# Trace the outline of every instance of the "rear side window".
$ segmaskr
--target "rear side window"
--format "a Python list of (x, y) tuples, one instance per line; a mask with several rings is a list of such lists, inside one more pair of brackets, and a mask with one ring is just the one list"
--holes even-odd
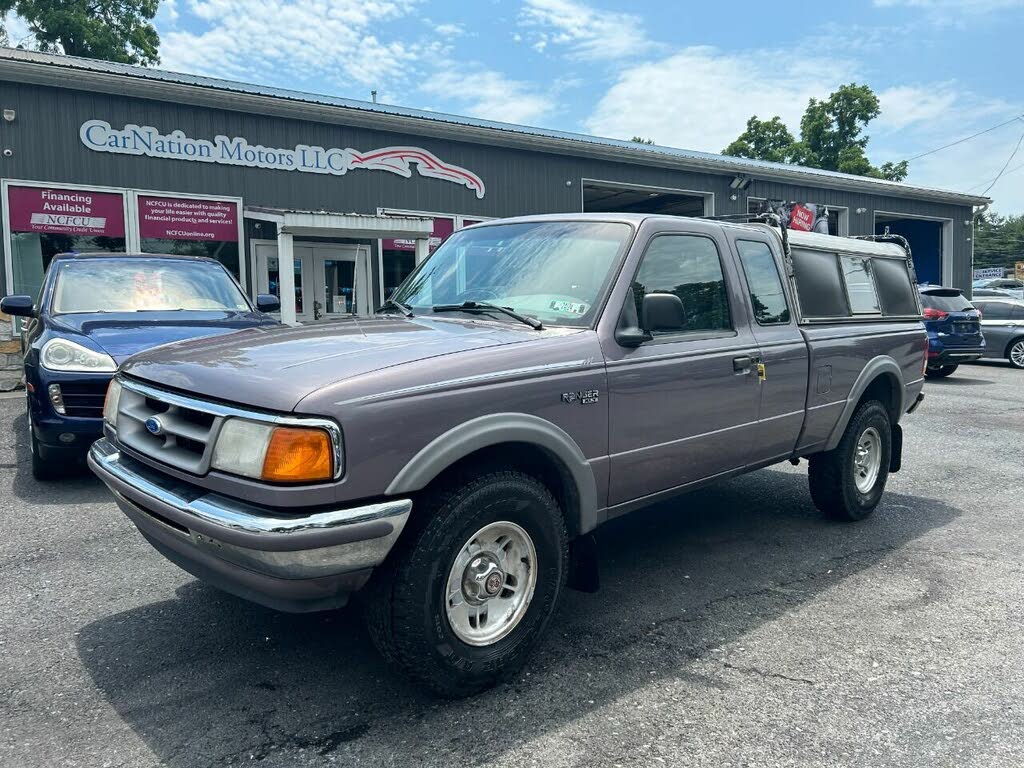
[(923, 292), (921, 296), (922, 303), (925, 308), (931, 308), (948, 312), (956, 312), (969, 310), (973, 309), (973, 305), (958, 291), (951, 289), (943, 289), (939, 290)]
[(755, 319), (760, 325), (789, 323), (790, 313), (775, 260), (767, 243), (754, 241), (738, 240), (736, 244), (746, 279)]
[(881, 311), (872, 276), (868, 259), (857, 256), (842, 255), (840, 261), (852, 312), (856, 314), (876, 314)]
[(875, 258), (872, 262), (875, 284), (883, 314), (891, 316), (896, 315), (917, 315), (919, 311), (915, 296), (916, 288), (910, 279), (907, 263), (904, 259), (890, 258)]
[(683, 312), (678, 327), (661, 329), (654, 334), (731, 330), (731, 324), (723, 272), (717, 246), (707, 237), (682, 235), (664, 235), (654, 238), (645, 253), (633, 285), (633, 293), (637, 303), (638, 317), (642, 317), (642, 300), (644, 295), (652, 293), (668, 293), (677, 295), (682, 303)]
[(984, 319), (997, 320), (1007, 320), (1012, 318), (1012, 305), (1005, 302), (985, 302), (977, 305), (977, 307), (982, 313)]
[(791, 253), (799, 303), (800, 311), (804, 317), (815, 318), (846, 317), (851, 314), (840, 272), (838, 259), (836, 253), (798, 249), (792, 249)]

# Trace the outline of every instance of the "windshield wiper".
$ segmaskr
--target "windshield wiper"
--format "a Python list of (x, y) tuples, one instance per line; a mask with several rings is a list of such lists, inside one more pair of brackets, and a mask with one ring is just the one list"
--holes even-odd
[(490, 311), (500, 312), (537, 330), (543, 330), (544, 326), (540, 321), (534, 318), (520, 314), (510, 308), (484, 302), (468, 301), (459, 304), (450, 304), (434, 305), (431, 309), (435, 312), (464, 311), (479, 311), (483, 312)]
[(392, 298), (388, 298), (383, 303), (381, 307), (376, 311), (380, 312), (388, 308), (394, 308), (400, 311), (403, 316), (412, 318), (413, 314), (409, 306)]

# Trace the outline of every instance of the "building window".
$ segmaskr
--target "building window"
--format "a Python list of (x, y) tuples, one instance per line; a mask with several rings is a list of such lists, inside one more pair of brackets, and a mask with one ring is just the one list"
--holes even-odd
[(146, 194), (139, 193), (137, 197), (137, 210), (141, 251), (145, 253), (161, 253), (211, 257), (222, 263), (236, 278), (240, 278), (239, 237), (239, 214), (237, 202)]
[(124, 197), (122, 193), (102, 192), (83, 189), (10, 185), (7, 190), (13, 287), (15, 294), (38, 295), (46, 268), (56, 253), (101, 251), (126, 252), (126, 237)]
[(788, 229), (826, 234), (836, 236), (840, 234), (840, 209), (823, 204), (805, 202), (777, 201), (754, 198), (748, 198), (748, 214), (774, 213), (780, 217), (782, 225)]
[[(383, 239), (381, 257), (382, 265), (382, 284), (384, 297), (388, 298), (415, 268), (415, 240)], [(455, 229), (455, 217), (435, 217), (427, 251), (432, 254)]]

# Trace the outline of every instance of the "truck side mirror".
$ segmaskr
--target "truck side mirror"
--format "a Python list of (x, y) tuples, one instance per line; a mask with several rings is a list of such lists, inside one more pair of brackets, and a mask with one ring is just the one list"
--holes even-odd
[(35, 317), (34, 299), (30, 296), (26, 295), (10, 295), (3, 298), (0, 302), (0, 311), (6, 314), (14, 316), (31, 317)]
[(643, 300), (641, 324), (643, 329), (648, 332), (661, 331), (682, 331), (686, 326), (686, 317), (683, 302), (677, 295), (669, 293), (650, 293), (645, 295)]
[(616, 328), (615, 335), (616, 342), (624, 347), (635, 348), (652, 339), (652, 335), (641, 328), (637, 314), (635, 296), (633, 287), (630, 287), (627, 293), (623, 308)]
[(258, 294), (256, 300), (256, 306), (259, 311), (266, 313), (275, 312), (280, 310), (280, 301), (278, 297), (272, 294)]

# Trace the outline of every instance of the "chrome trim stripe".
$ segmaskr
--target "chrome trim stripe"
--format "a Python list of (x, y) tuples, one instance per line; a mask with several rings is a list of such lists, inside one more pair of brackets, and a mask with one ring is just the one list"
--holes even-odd
[(406, 514), (411, 511), (412, 501), (408, 499), (396, 499), (357, 507), (335, 510), (297, 517), (281, 518), (261, 514), (258, 508), (223, 497), (208, 495), (190, 501), (162, 487), (129, 468), (120, 462), (121, 454), (109, 441), (100, 438), (90, 450), (93, 459), (105, 472), (142, 493), (184, 514), (193, 516), (219, 527), (257, 534), (274, 534), (287, 535), (303, 531), (332, 529), (341, 526)]
[(319, 417), (285, 416), (197, 399), (160, 389), (119, 375), (117, 379), (123, 387), (144, 396), (166, 403), (223, 418), (241, 418), (283, 426), (312, 427), (324, 429), (330, 435), (334, 461), (334, 479), (339, 479), (344, 471), (344, 444), (341, 428), (335, 421)]

